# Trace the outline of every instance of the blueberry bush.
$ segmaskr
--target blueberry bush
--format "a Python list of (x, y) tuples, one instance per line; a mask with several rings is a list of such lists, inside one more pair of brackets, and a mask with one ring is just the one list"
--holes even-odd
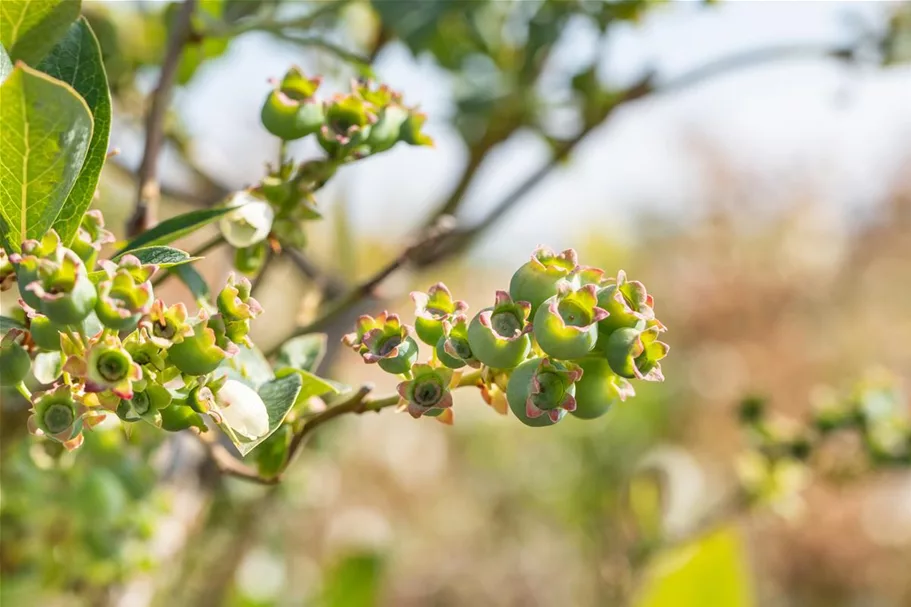
[[(617, 24), (636, 23), (658, 2), (526, 2), (399, 1), (296, 3), (187, 0), (141, 15), (72, 0), (6, 0), (0, 12), (0, 289), (9, 294), (0, 317), (0, 366), (5, 440), (26, 428), (33, 437), (4, 449), (2, 520), (5, 545), (0, 565), (7, 579), (31, 570), (41, 584), (79, 595), (90, 604), (106, 604), (133, 578), (156, 567), (146, 550), (164, 506), (157, 488), (171, 481), (155, 460), (188, 436), (202, 448), (204, 465), (217, 473), (206, 498), (213, 514), (200, 532), (213, 537), (229, 527), (242, 539), (286, 479), (315, 429), (342, 416), (392, 409), (454, 425), (457, 393), (475, 393), (496, 412), (530, 428), (553, 427), (569, 417), (595, 424), (617, 408), (636, 408), (637, 390), (664, 381), (671, 340), (652, 292), (620, 268), (584, 265), (573, 248), (558, 252), (541, 245), (488, 299), (467, 303), (434, 276), (426, 291), (413, 291), (413, 321), (376, 303), (376, 287), (405, 266), (432, 274), (442, 261), (456, 257), (504, 216), (618, 108), (642, 97), (687, 86), (727, 69), (778, 57), (781, 53), (752, 53), (667, 81), (650, 72), (623, 88), (600, 83), (594, 61), (571, 75), (566, 91), (579, 127), (570, 134), (549, 129), (545, 66), (569, 20), (585, 20), (604, 36)], [(353, 165), (404, 145), (433, 150), (425, 113), (374, 76), (370, 63), (393, 40), (419, 56), (429, 56), (460, 85), (454, 126), (470, 153), (457, 185), (387, 265), (362, 281), (319, 267), (308, 255), (308, 226), (323, 219), (319, 191)], [(233, 192), (212, 181), (194, 210), (161, 218), (161, 195), (174, 195), (160, 179), (158, 162), (166, 146), (192, 166), (186, 138), (167, 113), (174, 92), (247, 32), (259, 32), (300, 48), (318, 50), (353, 72), (347, 91), (327, 94), (320, 76), (293, 65), (271, 80), (257, 118), (279, 153), (255, 185)], [(862, 381), (854, 392), (821, 400), (804, 423), (775, 418), (762, 398), (744, 398), (739, 416), (749, 447), (736, 464), (738, 485), (717, 518), (769, 505), (785, 511), (813, 472), (830, 476), (911, 465), (911, 421), (897, 385), (879, 377)], [(552, 158), (477, 222), (467, 222), (461, 211), (466, 192), (494, 150), (524, 128), (537, 133), (549, 144)], [(269, 316), (257, 292), (278, 260), (290, 260), (324, 298), (316, 315), (267, 348), (257, 345), (255, 328)], [(394, 377), (395, 391), (377, 395), (372, 384), (346, 386), (320, 364), (335, 349), (328, 336), (383, 373)], [(636, 574), (669, 545), (706, 533), (701, 527), (682, 539), (654, 529), (639, 496), (626, 557)], [(329, 576), (320, 605), (372, 604), (352, 590), (375, 583), (372, 561), (351, 560)], [(111, 225), (93, 204), (103, 169), (124, 172), (135, 182), (135, 197), (120, 201), (125, 227)], [(109, 143), (115, 110), (143, 125), (143, 154), (136, 170), (123, 165)], [(365, 52), (349, 50), (327, 35), (351, 6), (369, 11), (374, 28)], [(852, 461), (832, 462), (821, 455), (833, 438), (852, 433), (861, 446)], [(231, 271), (213, 283), (198, 264), (213, 251), (231, 251)], [(226, 477), (270, 487), (254, 500), (237, 500), (223, 490)], [(237, 563), (202, 587), (218, 605)], [(42, 500), (58, 487), (79, 496), (68, 512)], [(883, 61), (892, 61), (891, 40), (908, 25), (902, 16), (882, 40)], [(145, 46), (124, 36), (117, 21), (130, 18), (147, 39)], [(824, 57), (853, 62), (859, 47), (821, 48)], [(186, 542), (184, 561), (206, 560), (192, 551), (209, 540), (197, 535)], [(135, 74), (152, 67), (157, 75), (152, 90), (143, 92)], [(56, 544), (53, 566), (28, 538)], [(183, 570), (169, 581), (176, 590), (187, 586)]]

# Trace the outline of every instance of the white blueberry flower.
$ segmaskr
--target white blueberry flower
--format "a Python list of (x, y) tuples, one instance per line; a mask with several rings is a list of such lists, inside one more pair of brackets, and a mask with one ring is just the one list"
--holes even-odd
[(233, 194), (226, 206), (237, 208), (224, 215), (220, 221), (220, 229), (226, 240), (233, 246), (239, 248), (247, 247), (262, 241), (266, 238), (271, 230), (274, 218), (274, 212), (269, 203), (258, 198), (246, 191), (240, 191)]
[(216, 401), (218, 405), (218, 411), (224, 423), (238, 433), (249, 439), (257, 439), (267, 434), (269, 430), (269, 417), (264, 403), (255, 390), (236, 380), (228, 379), (216, 395)]

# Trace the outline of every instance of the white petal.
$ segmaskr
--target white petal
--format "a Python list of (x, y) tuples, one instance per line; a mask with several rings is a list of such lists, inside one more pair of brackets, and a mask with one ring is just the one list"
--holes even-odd
[(231, 207), (238, 207), (237, 209), (224, 215), (220, 221), (220, 228), (225, 238), (232, 246), (240, 248), (250, 246), (264, 240), (270, 232), (274, 218), (274, 212), (270, 204), (245, 191), (241, 191), (234, 194), (227, 204)]
[(269, 429), (269, 418), (264, 402), (253, 389), (238, 381), (229, 379), (217, 393), (216, 400), (219, 406), (219, 412), (224, 422), (236, 432), (250, 439), (256, 439), (268, 433)]

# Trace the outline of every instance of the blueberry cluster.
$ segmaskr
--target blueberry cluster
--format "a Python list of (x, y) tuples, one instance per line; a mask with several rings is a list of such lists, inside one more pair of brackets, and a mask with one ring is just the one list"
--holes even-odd
[[(258, 303), (251, 297), (249, 280), (230, 278), (217, 297), (215, 306), (202, 309), (192, 318), (183, 303), (168, 306), (154, 296), (151, 278), (159, 269), (155, 263), (144, 263), (130, 252), (102, 262), (98, 257), (103, 245), (113, 241), (98, 211), (88, 212), (71, 247), (64, 246), (53, 229), (41, 239), (23, 242), (20, 253), (2, 256), (5, 286), (18, 282), (21, 298), (16, 325), (6, 330), (0, 343), (0, 384), (14, 386), (32, 402), (31, 430), (76, 449), (82, 442), (82, 430), (101, 421), (110, 412), (127, 422), (145, 421), (163, 429), (176, 431), (192, 426), (206, 428), (199, 414), (208, 411), (225, 385), (225, 378), (215, 378), (213, 372), (241, 346), (249, 346), (250, 321), (262, 311)], [(43, 388), (33, 395), (23, 382), (32, 376)]]
[[(405, 377), (399, 388), (403, 406), (414, 416), (442, 414), (453, 405), (449, 391), (461, 381), (453, 372), (468, 366), (479, 370), (477, 383), (490, 404), (504, 399), (517, 418), (527, 425), (537, 427), (555, 424), (569, 413), (586, 420), (606, 414), (611, 405), (636, 394), (630, 380), (663, 381), (660, 362), (668, 353), (668, 345), (658, 339), (665, 327), (655, 316), (653, 299), (641, 282), (628, 280), (622, 270), (615, 279), (606, 277), (602, 269), (578, 265), (576, 253), (571, 249), (558, 254), (542, 246), (513, 275), (508, 290), (497, 291), (493, 305), (482, 309), (469, 320), (466, 302), (454, 300), (449, 289), (440, 282), (424, 293), (411, 294), (416, 306), (414, 327), (403, 324), (398, 315), (384, 312), (377, 317), (361, 316), (354, 331), (342, 339), (369, 363), (376, 363), (385, 371)], [(433, 350), (428, 364), (416, 363), (419, 352), (418, 340)]]

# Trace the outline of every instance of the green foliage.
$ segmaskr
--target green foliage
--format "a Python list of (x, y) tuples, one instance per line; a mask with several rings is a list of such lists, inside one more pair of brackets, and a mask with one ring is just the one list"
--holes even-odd
[(703, 538), (659, 554), (647, 569), (645, 587), (635, 607), (702, 607), (706, 606), (751, 607), (755, 604), (748, 566), (745, 559), (743, 543), (736, 528), (726, 527), (710, 534)]
[(22, 240), (41, 237), (54, 225), (79, 174), (90, 145), (93, 126), (92, 116), (85, 102), (67, 85), (19, 63), (0, 87), (0, 121), (4, 125), (0, 151), (4, 161), (0, 168), (0, 236), (9, 250), (19, 252)]
[(232, 210), (230, 207), (219, 207), (221, 208), (196, 210), (170, 218), (145, 231), (125, 245), (116, 255), (121, 255), (138, 249), (169, 244), (213, 222)]
[(0, 42), (7, 50), (12, 61), (22, 61), (32, 64), (42, 59), (79, 15), (82, 0), (4, 0), (0, 10)]
[(39, 70), (71, 86), (85, 101), (92, 114), (94, 124), (91, 141), (82, 167), (65, 203), (52, 226), (60, 234), (62, 242), (67, 246), (73, 240), (85, 212), (91, 203), (100, 174), (106, 158), (111, 124), (111, 99), (98, 42), (87, 21), (81, 17), (70, 26), (62, 40), (56, 44), (38, 66)]

